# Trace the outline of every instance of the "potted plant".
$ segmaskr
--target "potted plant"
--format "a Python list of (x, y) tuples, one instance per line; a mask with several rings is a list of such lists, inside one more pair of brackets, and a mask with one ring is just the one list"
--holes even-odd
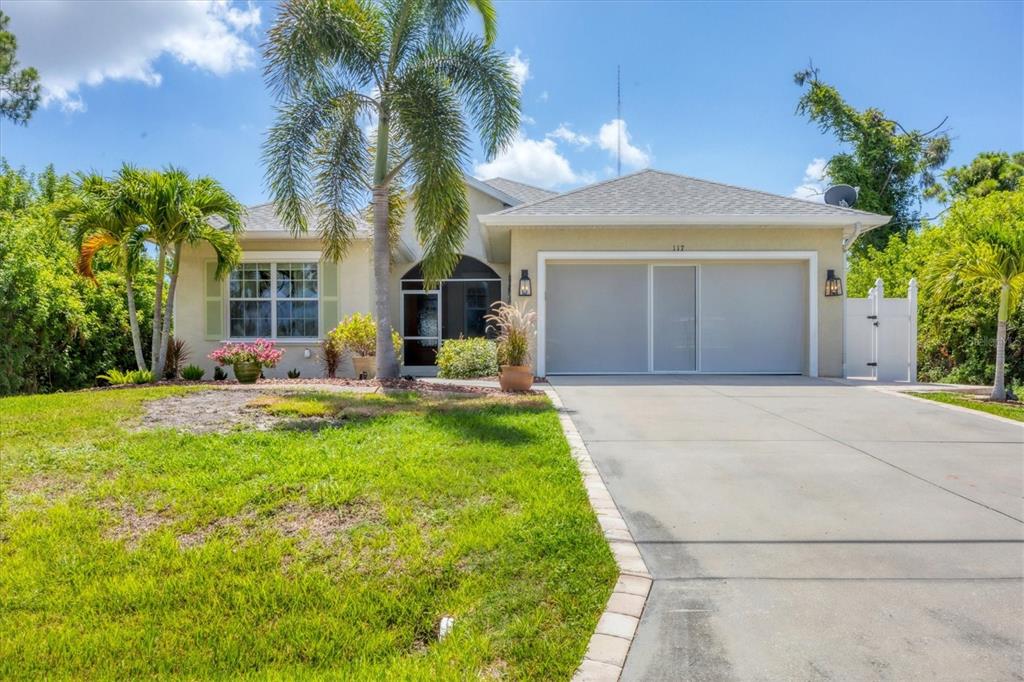
[(211, 353), (208, 357), (222, 366), (231, 365), (238, 381), (243, 384), (254, 384), (260, 376), (264, 367), (275, 367), (285, 352), (276, 348), (273, 341), (262, 339), (258, 339), (251, 343), (239, 343), (229, 342)]
[(535, 326), (536, 312), (527, 311), (525, 302), (517, 306), (502, 302), (495, 304), (493, 312), (487, 315), (485, 319), (491, 324), (487, 328), (497, 330), (497, 352), (499, 367), (499, 383), (503, 391), (527, 391), (533, 386), (533, 371), (530, 365), (529, 348)]
[[(341, 321), (336, 328), (328, 334), (328, 341), (337, 348), (351, 356), (356, 378), (362, 378), (373, 379), (376, 374), (375, 356), (376, 352), (376, 324), (371, 314), (354, 313)], [(392, 339), (396, 354), (400, 355), (402, 344), (402, 339), (396, 331), (392, 330)]]

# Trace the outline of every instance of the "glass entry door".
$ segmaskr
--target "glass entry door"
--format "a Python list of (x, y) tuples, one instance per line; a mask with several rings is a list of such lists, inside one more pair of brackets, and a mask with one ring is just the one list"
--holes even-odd
[(436, 353), (440, 346), (440, 310), (439, 291), (407, 291), (403, 292), (403, 308), (402, 335), (404, 339), (404, 364), (408, 366), (427, 366), (434, 365), (436, 361)]

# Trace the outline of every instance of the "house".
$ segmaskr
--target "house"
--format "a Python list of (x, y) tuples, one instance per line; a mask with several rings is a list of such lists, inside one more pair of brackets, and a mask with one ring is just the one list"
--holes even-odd
[[(403, 373), (432, 374), (435, 350), (445, 339), (484, 335), (486, 311), (494, 301), (526, 302), (539, 313), (534, 365), (537, 374), (698, 372), (711, 373), (765, 373), (843, 376), (843, 297), (825, 295), (828, 273), (844, 274), (845, 250), (861, 233), (889, 222), (889, 217), (648, 169), (560, 194), (505, 179), (465, 180), (471, 211), (470, 230), (458, 268), (436, 290), (425, 290), (409, 215), (392, 261), (391, 322), (404, 338)], [(323, 376), (317, 340), (347, 314), (373, 311), (370, 228), (364, 225), (342, 262), (322, 261), (317, 236), (291, 237), (268, 204), (249, 208), (243, 244), (243, 262), (229, 278), (215, 280), (213, 254), (203, 247), (184, 252), (174, 324), (177, 336), (188, 343), (194, 360), (212, 369), (206, 355), (226, 339), (275, 338), (287, 353), (272, 377), (296, 368), (306, 377)]]

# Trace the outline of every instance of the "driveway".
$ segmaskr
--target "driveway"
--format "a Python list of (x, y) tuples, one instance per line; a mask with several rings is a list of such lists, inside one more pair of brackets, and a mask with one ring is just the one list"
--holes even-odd
[(870, 680), (879, 679), (1024, 680), (1024, 427), (864, 388), (799, 377), (675, 377), (556, 377), (552, 379), (656, 579), (622, 678), (628, 680)]

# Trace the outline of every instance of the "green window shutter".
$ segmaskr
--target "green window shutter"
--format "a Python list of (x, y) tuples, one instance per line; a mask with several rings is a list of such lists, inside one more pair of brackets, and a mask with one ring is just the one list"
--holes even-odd
[(224, 338), (224, 327), (223, 300), (221, 283), (216, 277), (217, 265), (215, 261), (205, 263), (205, 340), (220, 340)]
[(319, 284), (320, 298), (320, 337), (325, 336), (327, 332), (334, 329), (340, 321), (339, 312), (339, 263), (330, 261), (321, 261), (320, 266), (320, 280)]

